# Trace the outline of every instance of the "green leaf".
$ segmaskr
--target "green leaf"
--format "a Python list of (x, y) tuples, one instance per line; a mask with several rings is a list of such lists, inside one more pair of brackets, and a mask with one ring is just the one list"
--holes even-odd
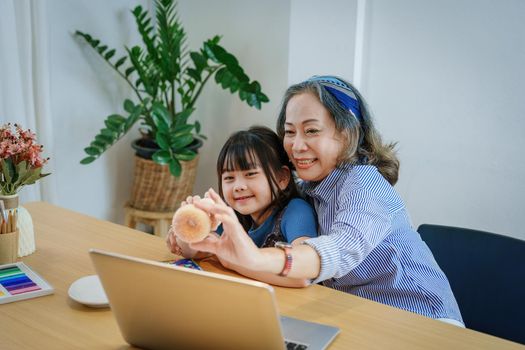
[[(95, 140), (96, 141), (92, 141), (90, 144), (91, 147), (96, 147), (105, 151), (107, 144), (105, 143), (100, 142)], [(104, 129), (102, 130), (106, 130), (108, 129)]]
[(195, 122), (194, 124), (195, 130), (197, 134), (200, 133), (201, 127), (201, 126), (200, 122), (196, 121)]
[(187, 120), (191, 115), (194, 111), (195, 109), (196, 108), (192, 107), (184, 110), (179, 113), (176, 114), (175, 118), (176, 122), (176, 126), (178, 127), (187, 123)]
[(118, 114), (111, 114), (107, 119), (119, 124), (123, 124), (126, 120), (127, 119)]
[(125, 75), (127, 79), (131, 73), (132, 74), (135, 70), (135, 67), (130, 67), (125, 70)]
[(42, 168), (36, 168), (34, 169), (28, 169), (28, 174), (24, 180), (19, 184), (22, 185), (28, 185), (33, 184), (39, 179), (42, 177), (40, 173), (41, 173)]
[(161, 104), (157, 103), (155, 103), (152, 109), (152, 111), (151, 116), (154, 122), (154, 123), (158, 130), (163, 132), (168, 133), (169, 129), (171, 125), (171, 118), (169, 112), (166, 107)]
[(215, 79), (216, 83), (220, 84), (224, 76), (224, 75), (227, 71), (227, 67), (222, 67), (222, 68), (218, 70), (215, 74)]
[(229, 67), (232, 67), (239, 66), (239, 63), (235, 56), (234, 56), (219, 46), (216, 47), (219, 48), (220, 48), (220, 58), (223, 63)]
[(250, 94), (248, 97), (247, 101), (249, 105), (255, 107), (255, 108), (260, 110), (261, 108), (261, 103), (258, 99), (256, 94)]
[(169, 151), (163, 150), (159, 150), (153, 154), (152, 159), (157, 163), (163, 165), (161, 164), (166, 164), (172, 160), (172, 158)]
[(12, 178), (15, 174), (15, 169), (11, 159), (10, 158), (6, 160), (2, 160), (1, 164), (2, 172), (5, 178), (7, 183), (11, 183), (12, 182)]
[(96, 158), (92, 156), (88, 156), (90, 157), (87, 157), (81, 160), (80, 163), (85, 165), (90, 163), (94, 161)]
[(269, 99), (264, 93), (260, 92), (257, 94), (259, 101), (264, 102), (264, 103), (269, 102)]
[(194, 159), (197, 155), (197, 153), (193, 151), (186, 149), (183, 150), (175, 154), (175, 158), (181, 161), (189, 161)]
[(134, 111), (135, 107), (134, 103), (130, 100), (129, 99), (125, 99), (123, 106), (125, 111), (129, 113), (132, 113)]
[(133, 111), (127, 119), (125, 125), (124, 129), (126, 133), (140, 118), (141, 114), (143, 110), (143, 107), (139, 105), (138, 105), (136, 106), (135, 106)]
[(173, 131), (174, 134), (181, 134), (190, 132), (194, 127), (194, 125), (190, 124), (184, 124), (186, 125), (177, 126)]
[(99, 149), (95, 147), (88, 147), (84, 149), (85, 153), (86, 153), (91, 156), (101, 155), (99, 154), (101, 153)]
[(156, 134), (155, 140), (161, 149), (165, 150), (169, 150), (170, 147), (169, 142), (169, 137), (166, 133), (158, 131)]
[(117, 50), (113, 49), (109, 51), (104, 55), (106, 56), (104, 56), (106, 60), (108, 60), (112, 57), (113, 57), (116, 51)]
[(209, 41), (208, 40), (204, 45), (204, 50), (206, 54), (212, 61), (216, 63), (220, 63), (219, 59), (216, 56), (212, 48), (215, 44)]
[(246, 101), (248, 96), (248, 93), (243, 90), (240, 90), (239, 92), (239, 96), (241, 100)]
[(211, 42), (213, 44), (218, 44), (221, 38), (221, 36), (217, 35), (215, 36), (211, 39), (208, 41)]
[(169, 169), (171, 174), (176, 177), (179, 177), (182, 171), (182, 168), (179, 161), (176, 159), (171, 159), (171, 161), (169, 163)]
[[(217, 82), (220, 83), (223, 89), (225, 89), (229, 88), (234, 77), (228, 70), (225, 70), (221, 76), (220, 77), (220, 81)], [(217, 81), (217, 77), (216, 75), (216, 79)]]
[(110, 129), (106, 128), (100, 130), (100, 134), (105, 135), (109, 137), (114, 138), (118, 137), (118, 133)]
[(238, 80), (234, 77), (233, 76), (231, 83), (230, 81), (230, 86), (229, 86), (231, 94), (232, 93), (234, 93), (239, 90), (240, 86), (240, 84)]
[(192, 52), (191, 51), (190, 56), (196, 68), (199, 72), (203, 70), (207, 65), (207, 61), (204, 56), (197, 52)]
[(116, 62), (114, 66), (116, 67), (114, 68), (116, 68), (120, 67), (123, 63), (124, 64), (127, 59), (127, 56), (124, 56), (122, 57)]
[(115, 139), (107, 135), (106, 135), (99, 134), (95, 136), (95, 140), (100, 142), (104, 144), (111, 144), (113, 143)]
[(106, 51), (108, 47), (107, 45), (103, 45), (103, 46), (98, 47), (98, 49), (97, 49), (100, 54), (101, 54), (105, 53), (103, 52)]
[(196, 70), (191, 68), (187, 68), (186, 71), (187, 74), (196, 81), (199, 82), (201, 81), (200, 73)]
[(175, 138), (170, 144), (171, 148), (178, 151), (178, 150), (187, 146), (193, 142), (193, 135), (189, 134), (183, 134)]
[(244, 83), (248, 83), (249, 81), (249, 77), (245, 74), (243, 69), (239, 66), (238, 65), (236, 66), (228, 66), (228, 70), (229, 70), (231, 74), (235, 76), (239, 82)]
[[(113, 120), (109, 119), (106, 119), (104, 122), (107, 128), (115, 132), (115, 133), (119, 133), (120, 132), (120, 128), (122, 124)], [(111, 137), (110, 135), (105, 135), (103, 136), (107, 136)]]
[(27, 163), (24, 159), (24, 161), (22, 161), (16, 165), (16, 173), (18, 176), (17, 182), (21, 180), (26, 174), (27, 170)]

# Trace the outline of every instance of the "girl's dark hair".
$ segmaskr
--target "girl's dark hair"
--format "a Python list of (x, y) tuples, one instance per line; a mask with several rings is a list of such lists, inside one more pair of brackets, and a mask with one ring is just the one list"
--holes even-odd
[[(269, 128), (262, 126), (252, 126), (247, 130), (239, 131), (232, 134), (228, 139), (220, 151), (217, 161), (217, 170), (219, 194), (224, 199), (222, 184), (222, 174), (227, 171), (232, 171), (239, 170), (243, 171), (253, 169), (257, 166), (260, 166), (266, 177), (270, 188), (272, 201), (270, 205), (263, 211), (262, 215), (275, 208), (279, 210), (283, 209), (293, 197), (299, 197), (298, 190), (291, 174), (289, 183), (285, 189), (281, 190), (278, 185), (278, 177), (284, 165), (292, 170), (292, 165), (289, 160), (282, 144), (281, 140), (277, 134)], [(243, 215), (237, 212), (236, 213), (243, 227), (247, 230), (252, 226), (253, 220), (250, 215)]]
[(361, 115), (360, 121), (336, 99), (320, 82), (309, 80), (289, 87), (284, 96), (277, 123), (277, 132), (282, 139), (284, 135), (284, 126), (286, 119), (286, 107), (292, 97), (304, 93), (310, 93), (317, 97), (329, 112), (335, 123), (336, 130), (345, 136), (343, 151), (339, 156), (338, 164), (347, 163), (375, 165), (384, 178), (393, 186), (398, 180), (399, 162), (394, 149), (395, 143), (383, 143), (380, 135), (373, 125), (372, 118), (365, 100), (354, 86), (339, 77), (333, 77), (347, 84), (357, 98)]

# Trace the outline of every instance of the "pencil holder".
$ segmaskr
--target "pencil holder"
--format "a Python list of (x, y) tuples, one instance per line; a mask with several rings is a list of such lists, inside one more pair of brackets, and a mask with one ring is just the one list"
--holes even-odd
[(16, 261), (18, 255), (19, 233), (18, 229), (13, 232), (0, 234), (0, 264), (12, 263)]

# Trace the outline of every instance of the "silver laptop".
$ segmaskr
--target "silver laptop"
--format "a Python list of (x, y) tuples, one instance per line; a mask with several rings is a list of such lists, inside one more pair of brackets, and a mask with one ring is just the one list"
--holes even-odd
[(264, 283), (137, 258), (99, 250), (91, 249), (90, 254), (124, 339), (130, 344), (138, 347), (152, 349), (325, 349), (339, 332), (338, 328), (330, 326), (279, 316), (273, 288)]

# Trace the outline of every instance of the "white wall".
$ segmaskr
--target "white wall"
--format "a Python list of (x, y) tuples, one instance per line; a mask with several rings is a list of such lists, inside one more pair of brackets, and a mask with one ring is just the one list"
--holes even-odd
[(300, 82), (314, 75), (330, 74), (345, 77), (350, 80), (353, 78), (353, 68), (357, 0), (328, 0), (324, 1), (312, 0), (291, 0), (289, 55), (289, 64), (288, 79), (290, 84)]
[[(497, 232), (525, 239), (525, 231), (522, 224), (525, 169), (521, 154), (525, 146), (525, 103), (522, 95), (525, 90), (525, 2), (517, 0), (493, 1), (488, 0), (436, 1), (402, 0), (394, 1), (367, 0), (366, 8), (361, 92), (367, 99), (375, 116), (376, 125), (387, 141), (397, 141), (401, 163), (400, 181), (396, 187), (408, 206), (415, 226), (425, 222), (460, 226)], [(314, 2), (292, 0), (291, 57), (304, 56), (309, 37), (301, 29), (307, 27), (312, 18), (331, 4), (338, 7), (338, 15), (329, 21), (350, 29), (349, 36), (354, 35), (353, 26), (345, 22), (355, 10), (355, 2), (326, 1), (322, 6)], [(340, 62), (347, 62), (349, 70), (353, 65), (352, 49), (339, 49), (344, 36), (332, 36), (332, 27), (318, 26), (314, 37), (326, 39), (319, 46), (323, 51), (310, 50), (309, 57), (289, 65), (291, 82), (316, 69), (326, 71), (326, 52), (336, 52), (340, 54), (334, 62), (334, 73), (344, 72)], [(301, 47), (293, 46), (302, 41)]]
[[(57, 184), (57, 205), (119, 223), (123, 223), (123, 206), (130, 196), (133, 173), (133, 153), (129, 143), (139, 135), (135, 129), (92, 164), (85, 166), (78, 163), (84, 156), (83, 150), (100, 130), (107, 115), (114, 113), (123, 113), (122, 100), (133, 95), (128, 86), (89, 48), (73, 38), (71, 34), (77, 29), (87, 32), (99, 38), (122, 54), (123, 45), (131, 46), (140, 42), (130, 10), (138, 4), (153, 8), (151, 0), (106, 0), (47, 0), (51, 60), (51, 94), (56, 143), (52, 160), (56, 170), (53, 174)], [(178, 7), (179, 14), (188, 35), (190, 49), (200, 49), (203, 41), (217, 34), (223, 35), (222, 45), (236, 56), (248, 75), (259, 82), (271, 101), (259, 111), (244, 104), (239, 99), (210, 81), (202, 93), (194, 116), (200, 120), (208, 140), (202, 149), (195, 192), (202, 193), (211, 186), (216, 186), (215, 161), (220, 148), (230, 133), (256, 123), (273, 127), (278, 104), (287, 84), (287, 62), (289, 2), (276, 0), (262, 2), (254, 0), (181, 0)]]
[(50, 156), (56, 171), (51, 176), (55, 177), (57, 186), (56, 204), (68, 208), (101, 218), (119, 222), (123, 222), (123, 205), (127, 199), (132, 180), (133, 160), (130, 144), (134, 136), (129, 134), (99, 159), (87, 166), (78, 163), (85, 155), (83, 150), (104, 125), (103, 122), (109, 114), (123, 113), (122, 101), (131, 95), (131, 90), (93, 50), (71, 35), (78, 29), (99, 38), (109, 46), (117, 49), (117, 54), (123, 55), (123, 45), (131, 46), (139, 42), (138, 36), (134, 29), (134, 21), (130, 11), (131, 6), (140, 3), (148, 7), (147, 1), (137, 1), (121, 0), (116, 1), (92, 0), (71, 1), (61, 0), (48, 0), (50, 60), (51, 64), (51, 95), (55, 143), (55, 153)]
[(229, 135), (235, 131), (255, 124), (264, 125), (274, 128), (280, 100), (288, 84), (287, 80), (288, 64), (288, 39), (290, 8), (289, 1), (273, 0), (260, 1), (256, 0), (184, 0), (179, 2), (179, 13), (187, 31), (190, 48), (199, 49), (204, 41), (216, 35), (222, 35), (221, 43), (226, 49), (235, 55), (250, 78), (259, 81), (270, 102), (263, 105), (260, 111), (250, 107), (240, 100), (237, 95), (233, 96), (212, 81), (205, 87), (196, 107), (193, 117), (199, 120), (203, 126), (203, 133), (209, 137), (200, 152), (200, 159), (194, 192), (201, 195), (211, 186), (217, 189), (217, 182), (215, 166), (218, 153)]
[[(400, 142), (401, 176), (397, 189), (405, 200), (415, 225), (427, 222), (462, 226), (493, 231), (524, 238), (520, 215), (523, 211), (525, 167), (521, 155), (525, 142), (522, 134), (525, 130), (523, 93), (525, 86), (525, 3), (520, 0), (464, 0), (460, 1), (368, 0), (366, 6), (361, 90), (369, 101), (379, 129), (387, 140)], [(355, 35), (357, 0), (300, 1), (182, 0), (179, 4), (179, 13), (188, 33), (190, 48), (197, 48), (203, 40), (217, 34), (224, 34), (223, 45), (237, 56), (249, 75), (260, 82), (271, 100), (261, 111), (253, 110), (213, 84), (207, 86), (197, 106), (196, 117), (204, 124), (204, 132), (209, 138), (202, 150), (195, 192), (200, 193), (216, 183), (214, 167), (217, 153), (228, 133), (258, 122), (273, 127), (281, 97), (287, 85), (315, 74), (334, 73), (350, 79), (354, 77)], [(127, 0), (47, 0), (51, 60), (51, 94), (55, 133), (54, 175), (57, 185), (57, 204), (101, 218), (122, 222), (122, 206), (128, 198), (132, 179), (133, 157), (129, 144), (136, 134), (132, 133), (93, 164), (83, 167), (78, 162), (84, 155), (82, 150), (102, 126), (106, 114), (122, 111), (121, 102), (131, 92), (99, 58), (72, 38), (71, 33), (78, 28), (102, 37), (112, 46), (118, 47), (138, 41), (129, 8), (140, 2), (150, 7), (151, 1)]]
[(488, 0), (436, 1), (407, 0), (394, 2), (382, 1), (370, 1), (370, 25), (367, 38), (368, 47), (364, 80), (366, 84), (365, 93), (376, 114), (378, 126), (388, 140), (399, 140), (399, 154), (402, 164), (398, 190), (405, 199), (415, 224), (438, 223), (487, 230), (525, 239), (523, 221), (525, 190), (525, 164), (520, 161), (525, 144), (525, 105), (523, 95), (525, 88), (525, 2), (517, 0), (492, 1)]

